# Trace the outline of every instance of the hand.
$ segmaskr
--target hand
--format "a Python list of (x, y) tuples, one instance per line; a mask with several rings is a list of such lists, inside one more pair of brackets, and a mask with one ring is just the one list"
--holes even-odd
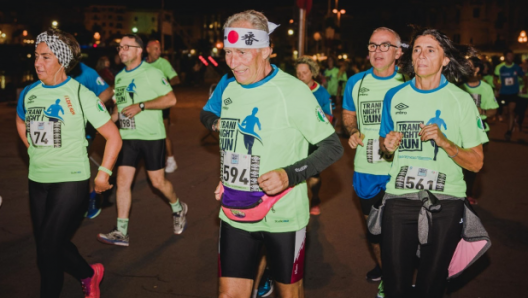
[(356, 149), (358, 145), (364, 146), (363, 140), (365, 137), (365, 135), (358, 131), (355, 131), (350, 137), (348, 141), (349, 146), (353, 149)]
[(106, 172), (100, 171), (99, 171), (94, 181), (95, 183), (95, 188), (94, 186), (95, 192), (99, 194), (112, 188), (114, 186), (109, 184), (109, 176)]
[(212, 127), (213, 131), (217, 132), (219, 131), (220, 123), (220, 118), (216, 119), (218, 120), (214, 120), (216, 121), (214, 122)]
[(421, 130), (419, 133), (420, 136), (422, 141), (433, 140), (435, 141), (436, 145), (440, 147), (444, 147), (448, 142), (447, 139), (441, 131), (437, 124), (432, 124), (428, 125), (420, 124)]
[(395, 152), (399, 146), (403, 137), (403, 133), (399, 132), (392, 131), (388, 134), (387, 134), (384, 140), (384, 145), (386, 148), (391, 154)]
[(281, 192), (287, 188), (289, 184), (288, 176), (284, 169), (279, 169), (277, 170), (273, 170), (264, 174), (259, 177), (258, 181), (259, 185), (267, 195), (275, 195)]
[(223, 187), (222, 182), (219, 182), (219, 183), (215, 190), (214, 195), (215, 193), (215, 198), (217, 201), (221, 200), (223, 192), (224, 192), (224, 188)]
[(140, 113), (141, 111), (141, 107), (140, 109), (139, 104), (135, 104), (124, 108), (124, 109), (120, 112), (126, 116), (126, 117), (131, 118)]

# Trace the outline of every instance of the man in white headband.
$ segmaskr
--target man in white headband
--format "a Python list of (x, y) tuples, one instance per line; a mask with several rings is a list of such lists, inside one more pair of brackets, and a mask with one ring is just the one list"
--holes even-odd
[[(222, 78), (200, 115), (202, 123), (209, 129), (220, 132), (221, 166), (222, 178), (214, 194), (217, 200), (222, 199), (222, 207), (239, 206), (248, 210), (239, 212), (220, 211), (221, 223), (219, 245), (219, 297), (250, 297), (257, 270), (262, 246), (265, 245), (270, 272), (282, 297), (304, 297), (303, 282), (305, 237), (309, 216), (309, 204), (305, 180), (323, 170), (341, 157), (343, 149), (337, 136), (309, 88), (299, 80), (285, 73), (268, 61), (272, 52), (268, 35), (278, 26), (270, 23), (262, 13), (250, 10), (230, 16), (225, 25), (224, 44), (226, 61), (232, 72)], [(249, 222), (243, 218), (272, 197), (281, 198), (257, 220)], [(308, 157), (308, 144), (314, 144), (319, 148)]]

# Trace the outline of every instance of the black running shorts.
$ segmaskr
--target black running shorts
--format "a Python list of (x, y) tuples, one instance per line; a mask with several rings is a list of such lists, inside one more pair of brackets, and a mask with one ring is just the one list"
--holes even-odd
[(136, 167), (141, 157), (143, 157), (145, 162), (145, 167), (147, 171), (154, 171), (162, 169), (165, 167), (165, 153), (166, 155), (165, 139), (161, 139), (159, 140), (123, 140), (122, 148), (118, 158), (117, 164), (120, 166), (127, 166)]
[(380, 191), (377, 195), (372, 198), (368, 199), (359, 198), (360, 203), (363, 214), (367, 216), (370, 214), (371, 208), (371, 207), (375, 205), (382, 200), (385, 193), (385, 191), (381, 190)]
[(255, 280), (261, 255), (262, 244), (266, 250), (267, 263), (271, 273), (272, 278), (279, 283), (288, 284), (292, 284), (302, 279), (304, 272), (304, 260), (305, 250), (306, 228), (292, 232), (275, 233), (265, 232), (249, 232), (233, 227), (226, 222), (221, 220), (219, 246), (219, 277), (224, 277), (241, 278)]

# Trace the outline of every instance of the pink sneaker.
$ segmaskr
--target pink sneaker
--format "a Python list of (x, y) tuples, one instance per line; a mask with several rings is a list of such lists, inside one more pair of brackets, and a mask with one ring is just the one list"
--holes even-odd
[(314, 206), (310, 208), (310, 214), (313, 215), (320, 215), (321, 211), (319, 206)]
[(467, 199), (471, 205), (477, 205), (478, 203), (476, 199), (472, 197), (467, 197)]
[(94, 275), (92, 277), (84, 279), (81, 280), (82, 287), (85, 295), (85, 298), (100, 298), (100, 290), (99, 286), (104, 275), (104, 268), (102, 264), (98, 263), (96, 264), (92, 264), (91, 266), (94, 271)]

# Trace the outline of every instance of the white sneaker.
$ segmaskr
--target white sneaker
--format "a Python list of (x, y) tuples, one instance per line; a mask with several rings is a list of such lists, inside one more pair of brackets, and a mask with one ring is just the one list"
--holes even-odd
[(177, 168), (177, 164), (174, 158), (175, 157), (169, 157), (166, 162), (165, 172), (167, 173), (171, 173), (175, 171), (178, 167)]

